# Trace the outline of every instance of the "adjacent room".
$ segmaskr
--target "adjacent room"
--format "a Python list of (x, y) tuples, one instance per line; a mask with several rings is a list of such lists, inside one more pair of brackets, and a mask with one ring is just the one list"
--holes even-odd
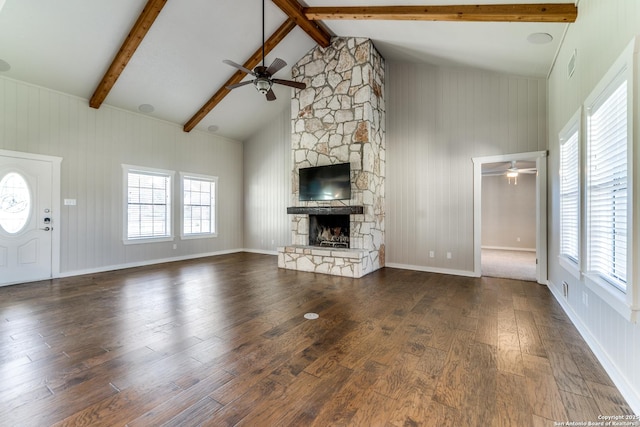
[(640, 2), (595, 0), (459, 1), (310, 0), (168, 1), (0, 0), (0, 424), (10, 426), (86, 425), (407, 426), (475, 426), (640, 425), (640, 267), (639, 179), (640, 111)]

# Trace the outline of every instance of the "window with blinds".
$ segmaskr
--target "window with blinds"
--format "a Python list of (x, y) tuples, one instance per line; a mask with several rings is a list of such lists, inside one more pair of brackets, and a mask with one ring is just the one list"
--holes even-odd
[(182, 232), (183, 236), (210, 236), (216, 234), (216, 193), (217, 177), (194, 176), (182, 175), (183, 201), (183, 211)]
[(560, 255), (565, 257), (577, 264), (579, 260), (580, 189), (579, 146), (579, 123), (571, 123), (567, 132), (560, 136), (561, 141), (560, 150)]
[(127, 199), (126, 238), (130, 240), (171, 237), (171, 175), (167, 173), (161, 173), (152, 171), (126, 170), (127, 186)]
[(626, 74), (622, 74), (590, 105), (587, 120), (587, 165), (586, 188), (586, 213), (587, 225), (586, 229), (588, 268), (590, 273), (596, 274), (622, 291), (626, 293), (627, 281), (628, 198), (627, 187), (628, 140), (627, 113), (627, 85)]

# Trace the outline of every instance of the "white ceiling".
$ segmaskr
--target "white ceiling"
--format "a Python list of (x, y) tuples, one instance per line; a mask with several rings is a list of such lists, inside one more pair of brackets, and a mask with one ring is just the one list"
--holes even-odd
[[(241, 64), (261, 46), (261, 0), (169, 0), (105, 101), (109, 105), (136, 112), (140, 104), (152, 104), (155, 109), (150, 116), (184, 125), (236, 70), (222, 63), (227, 58)], [(89, 99), (146, 3), (146, 0), (120, 0), (100, 1), (78, 0), (7, 0), (0, 12), (0, 71), (4, 60), (11, 68), (0, 72), (3, 76)], [(567, 24), (531, 23), (482, 23), (403, 21), (336, 21), (324, 21), (325, 26), (335, 35), (371, 38), (386, 61), (404, 61), (449, 66), (475, 67), (493, 71), (532, 77), (546, 77)], [(216, 134), (243, 141), (284, 109), (289, 101), (290, 89), (282, 86), (273, 87), (279, 100), (269, 103), (250, 86), (233, 90), (196, 128), (206, 131), (212, 125), (220, 127)], [(267, 65), (277, 56), (292, 65), (314, 46), (314, 41), (297, 27), (266, 58)], [(306, 0), (308, 6), (405, 5), (444, 5), (470, 3), (456, 0)], [(266, 38), (287, 18), (270, 0), (266, 0)], [(553, 42), (543, 45), (528, 43), (527, 36), (537, 32), (552, 34)], [(548, 3), (550, 0), (475, 0), (471, 4), (512, 3)], [(289, 79), (291, 67), (286, 67), (275, 76)], [(572, 0), (555, 0), (559, 3), (572, 3)]]

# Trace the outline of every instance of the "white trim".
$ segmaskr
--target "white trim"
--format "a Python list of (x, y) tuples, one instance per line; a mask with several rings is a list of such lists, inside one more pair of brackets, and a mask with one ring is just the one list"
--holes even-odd
[[(179, 215), (179, 235), (181, 240), (185, 240), (209, 238), (213, 238), (218, 236), (218, 208), (219, 180), (217, 176), (200, 174), (185, 172), (179, 172), (179, 198), (180, 202), (178, 208), (180, 212)], [(184, 198), (184, 178), (192, 178), (214, 183), (215, 192), (214, 197), (213, 216), (214, 214), (213, 232), (207, 233), (190, 234), (184, 235), (184, 209), (185, 205)]]
[(61, 249), (60, 251), (61, 239), (61, 207), (60, 203), (61, 199), (61, 167), (62, 157), (53, 156), (0, 149), (0, 156), (7, 157), (11, 157), (21, 159), (42, 161), (51, 163), (52, 169), (52, 188), (51, 215), (52, 227), (51, 268), (51, 277), (57, 277), (60, 271)]
[(511, 247), (491, 246), (481, 246), (481, 249), (496, 250), (514, 251), (531, 252), (536, 252), (536, 248), (525, 248)]
[[(175, 171), (127, 164), (121, 164), (123, 173), (122, 190), (122, 199), (123, 203), (122, 208), (123, 221), (122, 226), (122, 241), (124, 245), (165, 242), (175, 240), (174, 227), (174, 208), (175, 204), (174, 199), (174, 189)], [(171, 216), (167, 222), (168, 230), (167, 235), (155, 237), (129, 238), (128, 235), (128, 174), (137, 172), (145, 174), (156, 174), (159, 176), (168, 176), (170, 180), (168, 192), (170, 197), (169, 211)]]
[(635, 389), (633, 384), (630, 384), (625, 374), (617, 366), (606, 350), (583, 322), (578, 314), (574, 312), (572, 308), (558, 292), (558, 288), (550, 281), (548, 287), (556, 300), (560, 305), (592, 351), (613, 382), (627, 402), (635, 414), (640, 414), (640, 391)]
[[(636, 260), (640, 251), (640, 210), (636, 206), (636, 201), (640, 199), (640, 187), (637, 183), (640, 175), (640, 151), (635, 148), (640, 142), (640, 115), (638, 111), (638, 101), (640, 97), (640, 36), (635, 36), (614, 62), (587, 97), (583, 104), (584, 113), (588, 116), (590, 108), (599, 103), (602, 96), (615, 81), (622, 76), (627, 82), (627, 124), (628, 128), (627, 141), (627, 192), (629, 199), (627, 207), (627, 272), (626, 293), (621, 296), (616, 287), (589, 272), (588, 242), (585, 240), (583, 260), (581, 264), (586, 286), (603, 299), (610, 307), (630, 321), (635, 322), (640, 315), (640, 272)], [(588, 143), (588, 132), (584, 129), (589, 122), (586, 118), (583, 122), (583, 133), (586, 146)], [(583, 232), (586, 237), (587, 229), (586, 220)], [(588, 207), (585, 202), (584, 216)]]
[(88, 274), (92, 274), (119, 270), (138, 267), (160, 264), (171, 262), (182, 261), (208, 257), (244, 252), (244, 249), (231, 249), (213, 252), (204, 253), (159, 259), (150, 260), (121, 264), (100, 267), (92, 269), (74, 270), (58, 274), (55, 278), (62, 278), (79, 276)]
[(559, 264), (569, 273), (574, 277), (579, 280), (583, 277), (579, 266), (576, 262), (564, 255), (560, 255), (558, 258)]
[(537, 261), (536, 270), (536, 279), (539, 284), (545, 284), (547, 279), (547, 170), (546, 151), (539, 151), (535, 152), (520, 153), (490, 156), (472, 158), (474, 169), (474, 212), (473, 216), (474, 226), (474, 277), (481, 277), (481, 243), (482, 219), (481, 215), (482, 209), (481, 201), (482, 193), (482, 164), (523, 160), (535, 160), (537, 172), (536, 177), (536, 254)]
[(462, 276), (467, 277), (481, 277), (473, 271), (460, 270), (440, 268), (435, 267), (421, 266), (403, 264), (395, 263), (386, 263), (384, 267), (395, 268), (409, 270), (450, 275)]
[(259, 254), (268, 255), (272, 255), (276, 256), (278, 255), (278, 251), (265, 250), (255, 249), (243, 248), (242, 251), (245, 252)]

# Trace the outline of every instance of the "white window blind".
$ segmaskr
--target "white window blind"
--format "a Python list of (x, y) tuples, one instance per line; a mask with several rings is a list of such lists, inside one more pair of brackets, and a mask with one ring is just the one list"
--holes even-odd
[(128, 171), (127, 176), (127, 239), (138, 239), (164, 237), (171, 237), (171, 179), (169, 175), (140, 171)]
[(573, 128), (569, 135), (564, 137), (560, 147), (560, 254), (577, 263), (579, 258), (579, 217), (580, 213), (579, 172), (579, 137), (578, 128)]
[(190, 177), (186, 176), (183, 179), (183, 235), (187, 236), (192, 235), (213, 234), (216, 232), (215, 227), (215, 210), (216, 188), (216, 178), (210, 178)]
[(587, 120), (587, 182), (586, 195), (588, 268), (591, 273), (595, 273), (621, 290), (626, 292), (627, 278), (627, 212), (628, 208), (627, 175), (627, 80), (610, 85), (610, 89), (605, 91), (591, 107)]

